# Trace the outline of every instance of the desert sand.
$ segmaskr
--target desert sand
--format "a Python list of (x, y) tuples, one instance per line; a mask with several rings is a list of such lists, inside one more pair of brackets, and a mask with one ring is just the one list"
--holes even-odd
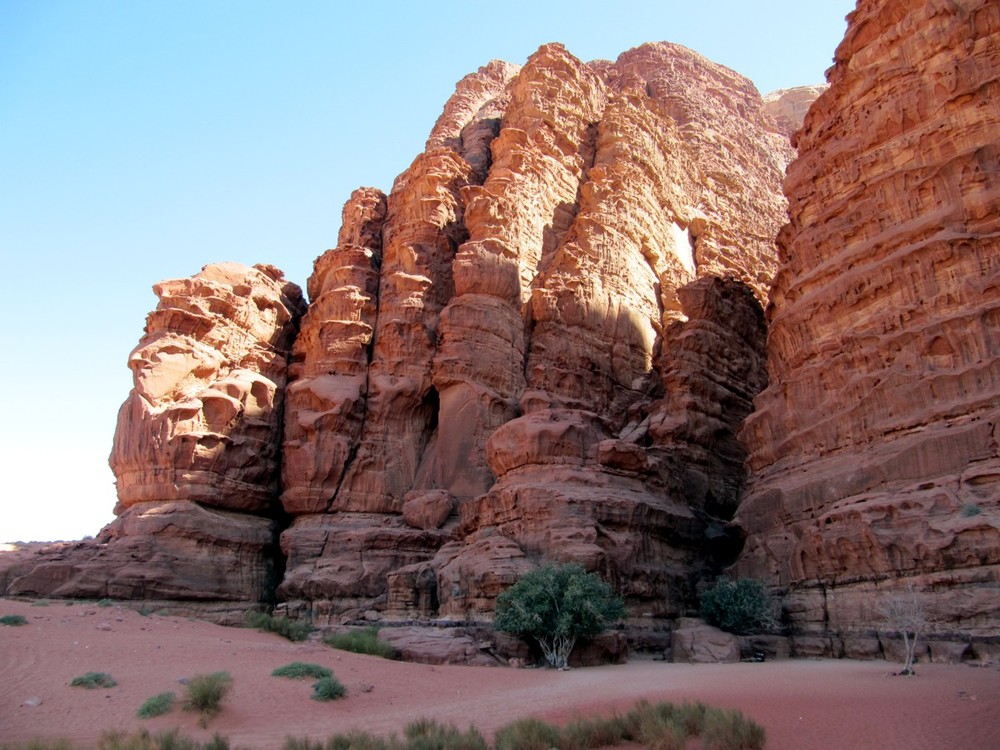
[[(408, 721), (425, 716), (464, 727), (471, 723), (487, 734), (515, 718), (531, 715), (558, 722), (581, 716), (626, 710), (639, 700), (684, 702), (698, 700), (718, 707), (737, 708), (766, 728), (770, 750), (846, 748), (984, 750), (1000, 747), (1000, 670), (993, 666), (921, 664), (915, 679), (891, 675), (898, 666), (882, 661), (797, 660), (723, 665), (676, 665), (639, 657), (624, 665), (569, 670), (482, 668), (401, 663), (334, 650), (318, 642), (291, 643), (275, 635), (169, 616), (143, 615), (125, 608), (56, 600), (46, 604), (0, 599), (0, 615), (23, 614), (27, 625), (0, 627), (0, 743), (65, 737), (87, 747), (107, 729), (133, 730), (144, 726), (154, 731), (178, 727), (191, 737), (206, 738), (217, 731), (242, 748), (279, 748), (286, 736), (321, 738), (353, 728), (384, 734), (399, 732)], [(152, 720), (138, 720), (136, 710), (146, 698), (164, 691), (184, 692), (179, 680), (197, 674), (226, 670), (235, 683), (221, 713), (201, 729), (196, 714), (178, 709)], [(330, 667), (349, 692), (344, 699), (326, 703), (311, 700), (311, 682), (272, 677), (271, 670), (292, 661), (314, 662)], [(72, 678), (90, 671), (110, 672), (118, 682), (116, 688), (88, 690), (69, 686)]]

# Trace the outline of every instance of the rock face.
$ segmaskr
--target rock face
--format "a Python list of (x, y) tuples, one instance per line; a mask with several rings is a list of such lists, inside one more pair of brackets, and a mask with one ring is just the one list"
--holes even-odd
[(318, 259), (308, 287), (312, 301), (294, 349), (286, 406), (282, 502), (293, 523), (280, 536), (288, 570), (277, 593), (289, 610), (336, 623), (372, 609), (390, 617), (474, 617), (491, 612), (495, 595), (542, 558), (580, 561), (614, 581), (642, 614), (678, 613), (703, 570), (733, 557), (723, 525), (735, 511), (746, 453), (734, 435), (765, 379), (763, 301), (777, 262), (772, 240), (785, 216), (779, 183), (792, 151), (748, 80), (679, 46), (649, 43), (610, 61), (583, 64), (559, 45), (545, 45), (521, 67), (494, 62), (462, 80), (431, 133), (426, 149), (397, 180), (389, 196), (364, 188), (346, 204), (338, 246)]
[(750, 449), (750, 486), (736, 519), (748, 536), (737, 570), (788, 589), (787, 614), (802, 636), (832, 636), (830, 650), (858, 651), (871, 639), (877, 601), (912, 586), (940, 635), (964, 638), (995, 634), (1000, 618), (1000, 209), (1000, 6), (981, 0), (943, 4), (861, 0), (837, 53), (829, 88), (813, 105), (798, 136), (799, 157), (790, 167), (785, 184), (791, 221), (779, 236), (782, 264), (771, 294), (767, 351), (770, 380), (742, 434)]
[(774, 119), (781, 130), (791, 137), (802, 127), (807, 112), (814, 101), (828, 88), (828, 84), (804, 86), (776, 90), (765, 95), (764, 100), (766, 110)]
[(300, 290), (271, 266), (248, 267), (230, 263), (207, 266), (193, 278), (163, 282), (153, 287), (161, 302), (148, 318), (144, 337), (129, 358), (135, 386), (120, 410), (110, 463), (118, 481), (117, 519), (102, 530), (96, 540), (69, 547), (62, 545), (40, 552), (31, 565), (19, 565), (21, 574), (10, 578), (8, 593), (74, 597), (185, 601), (204, 604), (216, 617), (268, 599), (280, 570), (275, 570), (282, 410), (288, 355), (304, 305)]

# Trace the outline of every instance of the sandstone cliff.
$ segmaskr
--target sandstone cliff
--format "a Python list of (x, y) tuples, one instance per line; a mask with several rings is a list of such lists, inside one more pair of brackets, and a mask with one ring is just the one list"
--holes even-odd
[(161, 282), (153, 288), (161, 302), (148, 317), (144, 336), (129, 358), (135, 386), (120, 410), (110, 462), (117, 478), (118, 518), (102, 530), (97, 540), (42, 549), (6, 573), (8, 593), (67, 597), (166, 600), (221, 619), (238, 618), (240, 609), (269, 600), (281, 568), (275, 569), (282, 410), (288, 355), (304, 306), (300, 290), (272, 267), (226, 263), (207, 266), (193, 278)]
[(829, 77), (830, 87), (813, 105), (798, 136), (799, 158), (790, 166), (785, 184), (791, 221), (779, 236), (782, 265), (771, 293), (767, 352), (770, 382), (741, 434), (750, 448), (751, 484), (737, 517), (748, 536), (738, 571), (761, 576), (788, 591), (787, 613), (800, 633), (825, 637), (814, 649), (860, 656), (870, 650), (875, 604), (889, 593), (914, 586), (941, 636), (993, 635), (1000, 616), (1000, 263), (1000, 17), (1000, 5), (982, 0), (942, 3), (860, 0)]
[(828, 84), (802, 86), (776, 90), (764, 95), (765, 109), (774, 119), (779, 128), (791, 138), (802, 126), (806, 115), (813, 102), (828, 88)]
[(288, 568), (278, 593), (288, 609), (335, 622), (371, 609), (396, 617), (468, 617), (490, 612), (495, 595), (541, 558), (581, 561), (613, 579), (640, 612), (659, 616), (680, 611), (702, 571), (733, 554), (722, 524), (733, 514), (742, 482), (744, 452), (734, 434), (765, 380), (763, 302), (777, 262), (772, 240), (785, 215), (779, 184), (791, 151), (748, 80), (679, 46), (651, 43), (627, 52), (614, 62), (582, 63), (557, 44), (544, 46), (521, 67), (495, 62), (462, 80), (431, 133), (426, 149), (398, 179), (388, 197), (369, 189), (357, 191), (346, 206), (338, 246), (317, 260), (309, 285), (312, 301), (294, 348), (286, 408), (282, 503), (294, 522), (280, 537)]

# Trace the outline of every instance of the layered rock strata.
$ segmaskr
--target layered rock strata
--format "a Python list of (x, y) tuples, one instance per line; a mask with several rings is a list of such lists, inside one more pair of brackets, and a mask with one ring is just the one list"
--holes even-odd
[(788, 592), (786, 613), (802, 638), (822, 636), (824, 652), (860, 654), (869, 649), (879, 601), (912, 588), (939, 637), (971, 638), (995, 634), (1000, 614), (1000, 270), (1000, 5), (982, 0), (942, 3), (860, 0), (829, 76), (830, 87), (812, 106), (798, 135), (799, 158), (790, 166), (785, 184), (791, 221), (779, 236), (782, 265), (771, 294), (767, 351), (770, 382), (741, 434), (750, 448), (751, 483), (736, 518), (748, 537), (737, 571), (763, 577)]
[(774, 119), (779, 128), (791, 138), (801, 127), (808, 111), (814, 101), (828, 88), (828, 84), (820, 84), (775, 90), (765, 95), (764, 100), (766, 110)]
[(300, 290), (272, 266), (209, 265), (192, 278), (161, 282), (154, 287), (160, 303), (147, 319), (145, 334), (129, 359), (135, 385), (120, 410), (110, 462), (117, 479), (117, 519), (102, 530), (95, 541), (43, 550), (8, 583), (8, 593), (72, 597), (183, 601), (219, 619), (236, 618), (240, 609), (269, 600), (281, 571), (277, 568), (278, 496), (284, 390), (288, 356), (304, 306)]
[(749, 81), (675, 44), (647, 44), (615, 60), (583, 64), (559, 45), (545, 45), (521, 67), (494, 62), (459, 83), (422, 153), (397, 180), (389, 197), (361, 190), (347, 204), (339, 245), (318, 260), (310, 285), (311, 305), (295, 348), (287, 408), (282, 500), (295, 522), (281, 536), (289, 567), (278, 593), (288, 608), (327, 622), (348, 619), (372, 608), (385, 616), (466, 618), (490, 613), (495, 595), (540, 559), (579, 560), (613, 580), (642, 613), (661, 615), (680, 612), (699, 574), (729, 553), (722, 523), (732, 515), (743, 478), (743, 452), (734, 433), (764, 381), (762, 303), (776, 263), (772, 239), (785, 214), (778, 184), (792, 151)]

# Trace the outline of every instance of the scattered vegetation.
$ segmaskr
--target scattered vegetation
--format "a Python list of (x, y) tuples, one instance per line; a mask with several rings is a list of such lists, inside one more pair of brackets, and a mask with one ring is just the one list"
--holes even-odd
[(333, 672), (330, 669), (317, 664), (298, 662), (293, 662), (277, 668), (272, 671), (272, 676), (283, 677), (294, 679), (316, 678), (331, 677)]
[(27, 624), (27, 620), (23, 615), (8, 615), (0, 616), (0, 625), (11, 626), (19, 626)]
[(529, 637), (538, 641), (549, 665), (560, 668), (566, 667), (568, 658), (577, 640), (594, 637), (625, 616), (626, 612), (623, 600), (613, 592), (610, 586), (594, 573), (589, 573), (579, 564), (546, 565), (526, 574), (497, 598), (494, 625), (496, 629), (522, 637)]
[(912, 585), (906, 594), (898, 593), (885, 598), (876, 605), (876, 612), (884, 623), (887, 631), (899, 633), (903, 637), (905, 652), (905, 665), (899, 674), (907, 676), (915, 676), (916, 649), (919, 637), (930, 629), (930, 617), (923, 604), (918, 598)]
[(472, 727), (463, 732), (453, 725), (443, 725), (433, 720), (420, 719), (407, 725), (404, 730), (404, 736), (406, 740), (406, 747), (410, 750), (488, 750), (488, 746), (483, 736), (479, 731)]
[(152, 734), (143, 729), (130, 734), (118, 731), (106, 732), (98, 743), (96, 750), (230, 750), (230, 744), (228, 739), (216, 734), (209, 740), (203, 743), (180, 735), (177, 729)]
[(395, 656), (395, 650), (391, 645), (378, 639), (378, 628), (373, 626), (361, 629), (325, 634), (322, 641), (333, 648), (359, 653), (378, 656), (391, 659)]
[(750, 578), (722, 579), (711, 589), (703, 593), (700, 598), (701, 615), (709, 624), (736, 635), (745, 635), (761, 633), (773, 629), (776, 625), (774, 599), (762, 581)]
[[(495, 735), (494, 750), (593, 750), (637, 743), (658, 750), (684, 750), (700, 739), (701, 750), (762, 750), (766, 731), (738, 711), (710, 708), (701, 703), (675, 705), (668, 703), (652, 704), (642, 701), (626, 714), (603, 719), (579, 720), (562, 728), (534, 719), (522, 719), (500, 728)], [(444, 725), (433, 720), (421, 719), (406, 725), (401, 739), (396, 735), (385, 738), (358, 731), (333, 735), (325, 741), (288, 737), (282, 746), (283, 750), (487, 750), (491, 747), (474, 726), (462, 732), (453, 725)], [(136, 733), (106, 732), (97, 745), (97, 750), (230, 750), (229, 740), (217, 734), (204, 744), (181, 736), (176, 729), (154, 735), (143, 729)], [(1, 745), (0, 750), (72, 750), (72, 745), (63, 739), (55, 742), (36, 742), (25, 745)]]
[(207, 722), (207, 720), (219, 712), (223, 700), (232, 687), (232, 676), (225, 671), (207, 674), (197, 675), (189, 680), (184, 704), (185, 710), (198, 710), (201, 714), (203, 727)]
[[(702, 750), (759, 750), (764, 747), (765, 730), (739, 712), (712, 708), (700, 703), (676, 705), (668, 703), (652, 704), (641, 702), (626, 714), (603, 719), (580, 720), (560, 728), (534, 718), (522, 719), (500, 728), (496, 733), (493, 748), (497, 750), (594, 750), (628, 744), (638, 744), (659, 750), (682, 750), (693, 747), (693, 742), (700, 739)], [(407, 725), (402, 739), (394, 735), (384, 739), (360, 732), (332, 735), (326, 742), (288, 737), (282, 750), (486, 750), (490, 747), (479, 731), (472, 727), (463, 732), (451, 725), (442, 725), (432, 720), (419, 720)]]
[(109, 673), (99, 672), (88, 672), (86, 674), (73, 678), (69, 685), (76, 687), (83, 687), (88, 689), (105, 688), (110, 688), (116, 686), (117, 682)]
[(137, 716), (144, 719), (151, 718), (165, 714), (172, 710), (176, 700), (176, 695), (172, 692), (166, 692), (151, 697), (144, 702), (137, 711)]
[(246, 623), (249, 627), (268, 632), (272, 632), (282, 636), (291, 641), (305, 641), (314, 629), (309, 621), (294, 621), (282, 616), (275, 616), (267, 613), (250, 611), (246, 616)]
[(312, 699), (319, 701), (328, 701), (337, 699), (346, 695), (346, 689), (333, 675), (322, 677), (315, 682), (313, 686), (313, 691)]
[(976, 516), (982, 513), (980, 506), (974, 503), (968, 503), (963, 505), (960, 512), (961, 512), (962, 517), (969, 517)]
[(112, 599), (108, 598), (103, 598), (96, 602), (98, 607), (105, 608), (112, 606), (114, 603)]
[[(96, 750), (230, 750), (229, 740), (216, 734), (210, 741), (202, 743), (180, 735), (177, 729), (151, 734), (147, 730), (143, 729), (135, 733), (127, 734), (121, 731), (109, 731), (104, 733), (95, 745), (87, 746)], [(0, 750), (83, 750), (83, 746), (74, 744), (64, 739), (56, 740), (34, 740), (27, 743), (9, 744), (0, 744)]]

